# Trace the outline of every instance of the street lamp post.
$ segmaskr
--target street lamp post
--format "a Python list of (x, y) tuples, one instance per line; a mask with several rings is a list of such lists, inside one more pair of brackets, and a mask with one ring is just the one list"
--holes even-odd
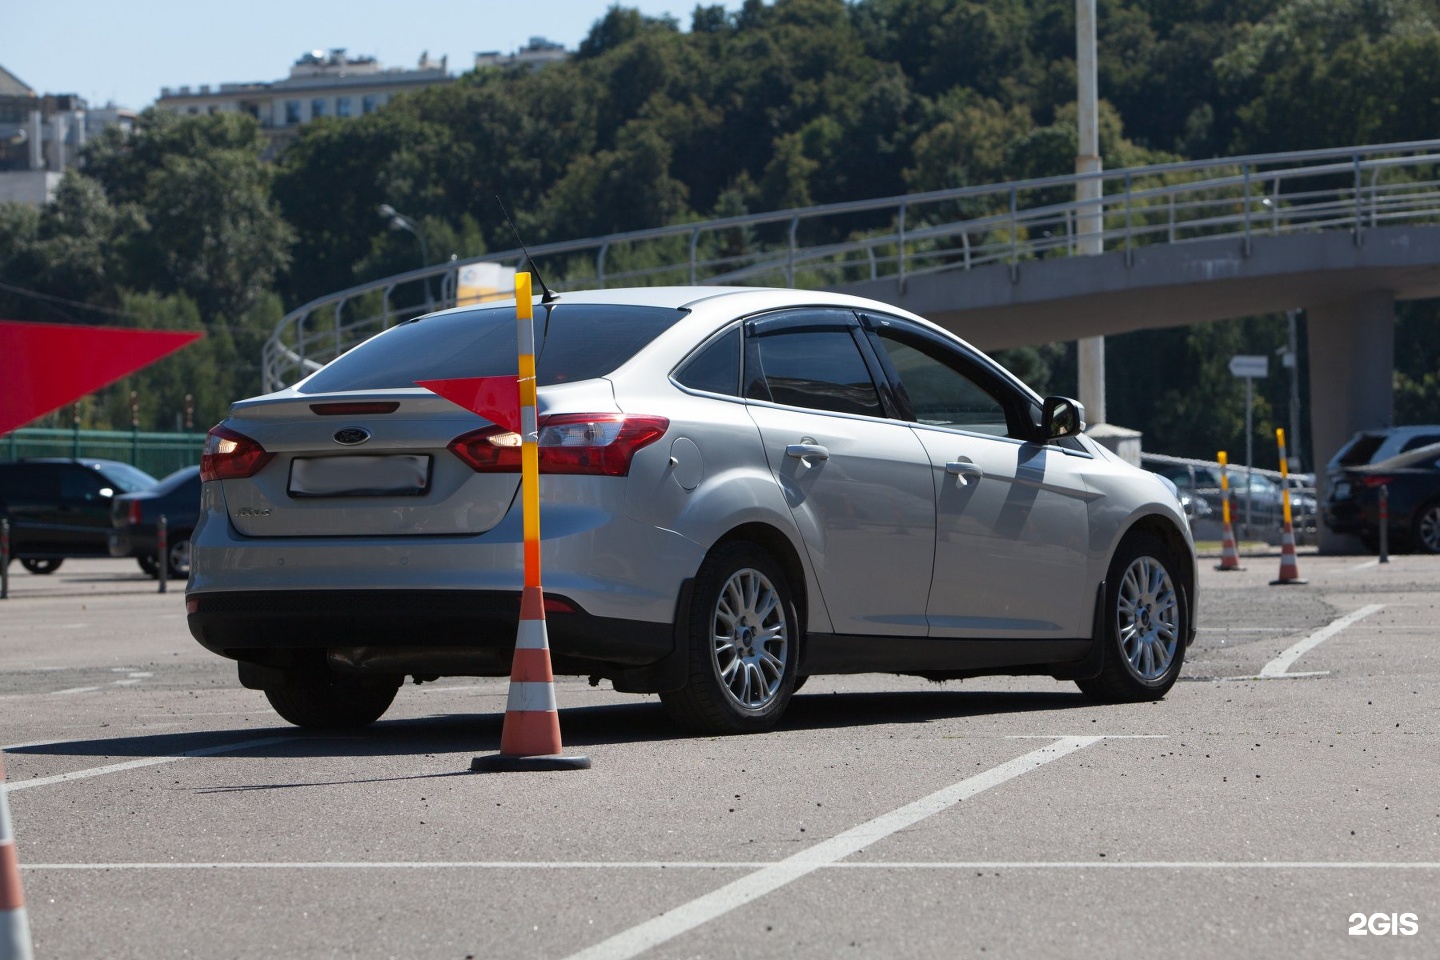
[[(386, 203), (378, 206), (377, 211), (381, 218), (386, 219), (391, 230), (404, 230), (413, 234), (420, 244), (422, 261), (422, 269), (429, 266), (428, 245), (423, 231), (416, 221), (400, 213), (390, 204)], [(431, 307), (433, 303), (427, 276), (423, 281), (427, 312)]]

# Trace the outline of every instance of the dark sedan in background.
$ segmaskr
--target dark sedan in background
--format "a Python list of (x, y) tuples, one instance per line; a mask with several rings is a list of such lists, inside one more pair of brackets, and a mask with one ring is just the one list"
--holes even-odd
[(190, 563), (190, 538), (199, 514), (201, 494), (200, 468), (194, 465), (172, 473), (150, 489), (116, 496), (112, 501), (108, 551), (112, 557), (134, 557), (143, 571), (152, 576), (159, 576), (158, 520), (165, 515), (167, 526), (167, 545), (164, 558), (166, 571), (170, 579), (188, 578)]
[(1357, 535), (1372, 552), (1379, 546), (1381, 489), (1388, 490), (1388, 537), (1391, 548), (1428, 553), (1440, 553), (1440, 442), (1415, 449), (1373, 464), (1343, 468), (1332, 480), (1330, 493), (1324, 505), (1324, 515), (1327, 526), (1336, 533)]
[(66, 558), (105, 556), (113, 499), (123, 494), (153, 487), (156, 478), (126, 463), (96, 458), (36, 458), (0, 463), (0, 518), (10, 522), (12, 554), (28, 572), (41, 575), (55, 573)]

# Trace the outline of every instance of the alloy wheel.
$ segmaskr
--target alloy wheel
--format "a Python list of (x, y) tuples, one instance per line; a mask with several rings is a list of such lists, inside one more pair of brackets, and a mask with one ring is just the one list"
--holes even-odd
[(1140, 556), (1130, 564), (1122, 577), (1117, 598), (1117, 625), (1122, 648), (1134, 675), (1141, 680), (1150, 683), (1160, 680), (1169, 669), (1179, 642), (1180, 603), (1175, 587), (1165, 566), (1150, 556)]
[(775, 699), (781, 687), (791, 647), (784, 603), (774, 585), (762, 572), (745, 567), (733, 573), (719, 593), (712, 618), (712, 651), (718, 679), (732, 700), (746, 710), (762, 710)]

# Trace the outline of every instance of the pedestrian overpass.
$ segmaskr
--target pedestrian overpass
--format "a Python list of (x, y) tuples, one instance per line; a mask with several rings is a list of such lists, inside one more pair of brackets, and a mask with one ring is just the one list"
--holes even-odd
[[(530, 250), (553, 288), (697, 283), (786, 286), (834, 290), (871, 297), (927, 317), (983, 349), (990, 350), (1305, 308), (1308, 320), (1313, 455), (1322, 465), (1355, 430), (1390, 424), (1393, 413), (1393, 304), (1398, 300), (1440, 297), (1440, 139), (1166, 164), (963, 188), (741, 216), (541, 245)], [(263, 373), (267, 390), (290, 384), (379, 330), (426, 311), (455, 304), (461, 268), (480, 262), (522, 265), (523, 251), (513, 249), (391, 276), (317, 299), (285, 316), (264, 348)], [(1078, 180), (1102, 179), (1103, 254), (1081, 257), (1080, 225), (1094, 221), (1097, 201), (1075, 201)]]

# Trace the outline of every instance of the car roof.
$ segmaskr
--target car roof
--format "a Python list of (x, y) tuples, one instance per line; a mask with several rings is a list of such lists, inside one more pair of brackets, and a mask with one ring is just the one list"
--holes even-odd
[(1432, 443), (1393, 456), (1381, 461), (1359, 467), (1353, 468), (1368, 473), (1381, 473), (1391, 470), (1416, 466), (1425, 462), (1440, 459), (1440, 443)]

